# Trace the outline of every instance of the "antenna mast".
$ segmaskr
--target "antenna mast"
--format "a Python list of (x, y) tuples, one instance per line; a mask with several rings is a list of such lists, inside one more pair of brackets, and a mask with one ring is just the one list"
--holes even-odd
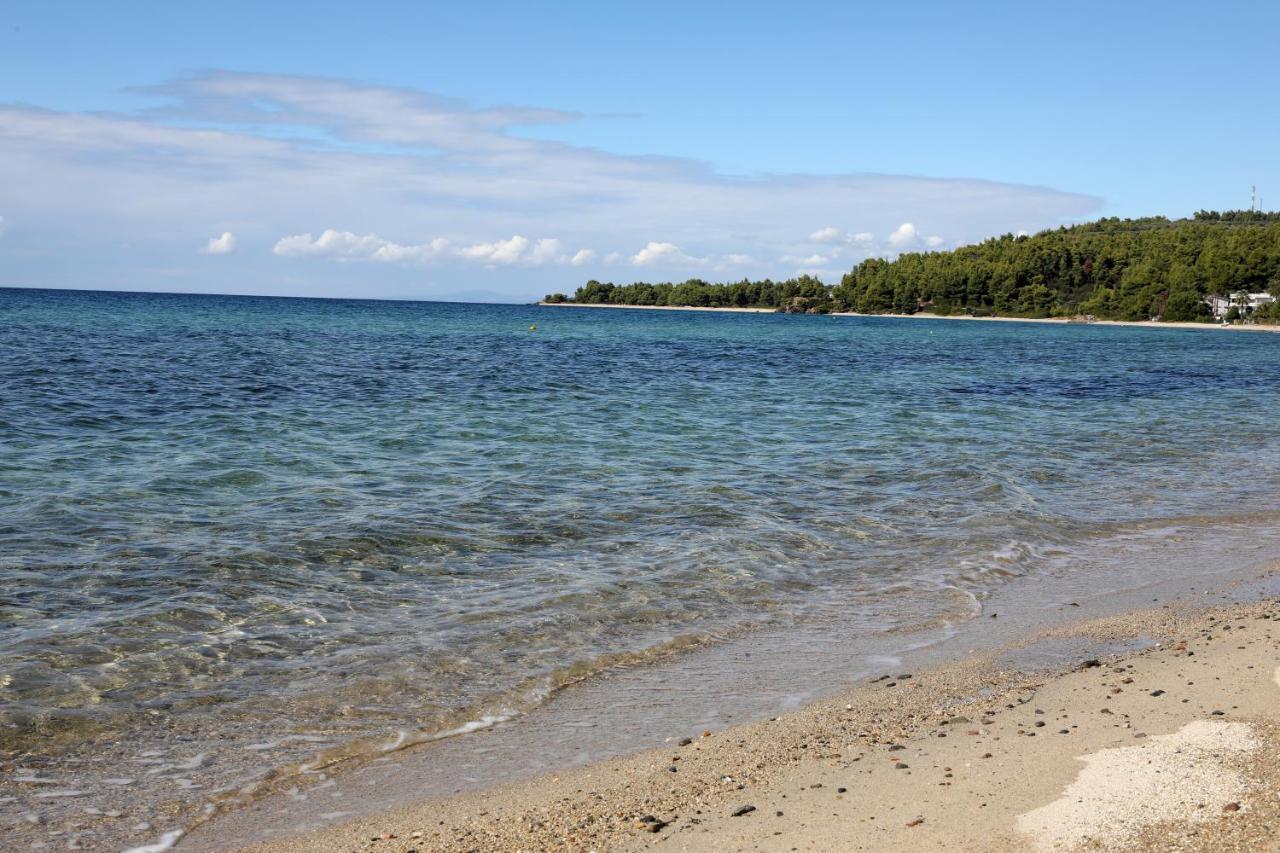
[(1255, 184), (1251, 188), (1251, 212), (1255, 212), (1258, 210), (1257, 201), (1257, 189)]

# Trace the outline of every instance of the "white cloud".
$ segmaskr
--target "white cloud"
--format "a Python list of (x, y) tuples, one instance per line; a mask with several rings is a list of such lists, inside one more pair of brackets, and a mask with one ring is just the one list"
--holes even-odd
[(228, 231), (223, 233), (217, 237), (209, 239), (205, 247), (201, 252), (208, 255), (223, 255), (233, 253), (236, 249), (237, 243), (234, 234)]
[(473, 260), (478, 260), (492, 264), (513, 264), (520, 260), (530, 243), (529, 239), (520, 235), (515, 235), (507, 240), (477, 244), (458, 250), (461, 257)]
[(821, 243), (837, 247), (830, 250), (837, 257), (840, 253), (839, 246), (858, 246), (873, 243), (874, 235), (870, 232), (847, 233), (837, 228), (829, 226), (818, 230), (809, 235), (809, 242)]
[(905, 221), (887, 237), (887, 242), (895, 251), (901, 251), (916, 248), (922, 245), (932, 249), (940, 248), (946, 241), (939, 235), (922, 235), (914, 224)]
[(515, 235), (508, 239), (479, 243), (455, 248), (449, 239), (440, 237), (418, 244), (399, 244), (374, 234), (359, 235), (352, 232), (327, 229), (318, 238), (309, 233), (286, 236), (278, 240), (273, 249), (274, 254), (285, 257), (322, 257), (338, 261), (368, 261), (390, 263), (467, 262), (495, 265), (523, 264), (528, 265), (583, 263), (595, 257), (594, 251), (583, 249), (571, 258), (563, 251), (561, 240), (543, 237), (535, 242), (521, 235)]
[(781, 256), (779, 259), (781, 263), (789, 265), (798, 265), (806, 267), (816, 267), (826, 264), (830, 261), (830, 257), (820, 254), (815, 253), (806, 256), (789, 254)]
[(901, 246), (915, 242), (918, 236), (916, 227), (911, 222), (904, 222), (888, 236), (888, 242), (894, 246)]
[(561, 244), (558, 239), (548, 238), (541, 239), (536, 243), (529, 259), (534, 263), (550, 263), (557, 262), (562, 263), (567, 260), (561, 248)]
[[(72, 112), (0, 104), (0, 177), (7, 214), (37, 232), (84, 245), (85, 258), (100, 258), (103, 245), (152, 246), (174, 238), (141, 236), (197, 233), (211, 222), (236, 222), (240, 241), (280, 239), (275, 254), (389, 263), (431, 262), (442, 287), (474, 286), (474, 266), (529, 265), (529, 273), (505, 287), (552, 280), (549, 268), (603, 258), (605, 263), (660, 263), (693, 273), (742, 255), (760, 259), (741, 271), (752, 276), (785, 273), (777, 258), (811, 254), (815, 242), (831, 246), (820, 253), (841, 263), (879, 247), (869, 236), (925, 219), (950, 241), (969, 242), (1004, 232), (1046, 228), (1098, 209), (1098, 199), (1045, 188), (972, 180), (874, 175), (778, 175), (746, 180), (717, 172), (711, 164), (665, 156), (631, 156), (517, 135), (521, 125), (577, 121), (575, 114), (522, 107), (476, 109), (454, 99), (412, 90), (279, 75), (212, 73), (144, 91), (165, 101), (160, 108), (129, 113)], [(835, 239), (825, 227), (798, 242), (787, 234), (795, 222), (856, 222), (867, 231)], [(650, 244), (653, 234), (679, 235), (680, 245), (697, 246), (697, 257)], [(379, 234), (431, 235), (426, 242), (395, 243)], [(335, 223), (346, 229), (304, 234), (305, 223)], [(242, 286), (279, 289), (277, 272)], [(555, 233), (555, 247), (520, 235)], [(137, 258), (94, 261), (135, 269)], [(324, 277), (312, 274), (293, 287), (305, 288)], [(569, 245), (594, 247), (570, 255)]]
[(664, 261), (675, 260), (680, 258), (684, 255), (677, 246), (668, 242), (655, 242), (651, 241), (641, 250), (631, 257), (632, 263), (638, 265), (648, 265)]
[(574, 266), (580, 266), (591, 262), (597, 257), (596, 252), (589, 249), (581, 249), (573, 255), (569, 263)]
[(364, 260), (391, 263), (429, 260), (439, 256), (448, 248), (448, 240), (437, 238), (423, 244), (404, 245), (383, 239), (374, 234), (358, 235), (351, 232), (327, 229), (316, 239), (309, 233), (288, 236), (278, 240), (273, 249), (273, 254), (286, 257), (309, 256), (325, 257), (342, 261)]

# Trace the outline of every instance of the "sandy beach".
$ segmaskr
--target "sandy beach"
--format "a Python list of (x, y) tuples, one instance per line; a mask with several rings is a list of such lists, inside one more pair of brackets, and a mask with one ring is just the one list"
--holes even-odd
[[(913, 314), (871, 314), (855, 312), (834, 312), (828, 316), (909, 319), (1051, 324), (1174, 329), (1280, 332), (1280, 325), (1227, 325), (1214, 323), (1096, 320), (1085, 322), (1062, 318), (1027, 318), (996, 316), (982, 317), (961, 314), (941, 315), (924, 312)], [(553, 303), (541, 301), (537, 305), (552, 307), (588, 308), (608, 308), (646, 310), (687, 311), (730, 313), (778, 313), (776, 309), (766, 308), (697, 307), (691, 306), (654, 306), (584, 303)]]
[(1280, 325), (1268, 325), (1258, 324), (1236, 325), (1216, 323), (1142, 321), (1094, 320), (1086, 322), (1064, 318), (1026, 318), (997, 316), (981, 317), (960, 314), (940, 315), (923, 312), (914, 314), (868, 314), (853, 312), (835, 312), (831, 316), (868, 317), (887, 317), (905, 319), (947, 320), (993, 322), (1026, 323), (1101, 326), (1150, 328), (1272, 332), (1280, 332)]
[[(787, 715), (726, 730), (675, 732), (663, 748), (522, 782), (422, 804), (250, 848), (255, 851), (338, 851), (691, 850), (1280, 850), (1280, 599), (1273, 597), (1277, 566), (1267, 569), (1270, 597), (1243, 596), (1231, 589), (1036, 633), (1001, 648), (975, 653), (928, 671), (888, 671), (839, 695)], [(1035, 661), (1051, 649), (1084, 650), (1054, 671), (1037, 668)], [(211, 840), (196, 829), (191, 849), (207, 849)], [(1105, 650), (1127, 645), (1132, 651), (1107, 656)]]

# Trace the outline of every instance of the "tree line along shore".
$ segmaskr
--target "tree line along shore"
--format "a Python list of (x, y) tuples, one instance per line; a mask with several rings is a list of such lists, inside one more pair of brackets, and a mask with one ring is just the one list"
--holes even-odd
[(1129, 321), (1280, 323), (1280, 212), (1244, 211), (1201, 211), (1189, 219), (1172, 220), (1162, 217), (1131, 219), (1108, 218), (1030, 235), (1006, 235), (952, 250), (905, 253), (892, 260), (872, 258), (862, 261), (833, 286), (805, 274), (791, 279), (712, 283), (697, 278), (681, 282), (615, 284), (590, 280), (571, 296), (550, 293), (543, 302), (665, 307), (752, 308), (799, 313), (931, 314), (1033, 318), (1088, 318)]

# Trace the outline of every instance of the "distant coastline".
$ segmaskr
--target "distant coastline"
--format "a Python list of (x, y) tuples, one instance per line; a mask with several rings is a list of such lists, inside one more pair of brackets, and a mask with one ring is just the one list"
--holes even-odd
[(713, 312), (726, 313), (780, 313), (774, 308), (748, 307), (710, 307), (655, 305), (636, 305), (605, 303), (553, 302), (542, 300), (535, 304), (540, 306), (555, 307), (584, 308), (616, 308), (650, 310), (683, 311)]
[[(904, 319), (979, 321), (1119, 327), (1140, 327), (1160, 329), (1188, 329), (1267, 332), (1280, 333), (1280, 325), (1203, 323), (1199, 322), (1095, 320), (1086, 321), (1067, 318), (1030, 318), (1003, 316), (977, 316), (961, 314), (944, 315), (921, 312), (913, 314), (885, 313), (832, 312), (827, 316), (848, 317), (870, 317)], [(633, 310), (683, 311), (725, 313), (785, 313), (776, 308), (632, 305), (611, 303), (550, 302), (543, 300), (536, 304), (547, 307), (590, 308), (611, 308)]]

